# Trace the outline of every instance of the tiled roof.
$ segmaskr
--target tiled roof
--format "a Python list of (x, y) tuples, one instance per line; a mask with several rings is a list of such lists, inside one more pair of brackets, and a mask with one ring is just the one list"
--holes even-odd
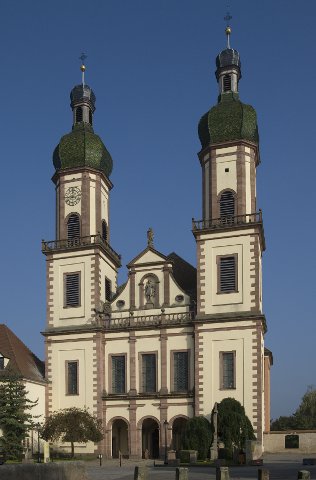
[(191, 299), (196, 300), (196, 292), (197, 272), (195, 267), (194, 267), (179, 256), (174, 252), (173, 252), (168, 255), (168, 260), (172, 261), (173, 265), (173, 274), (175, 279), (178, 284), (191, 298)]
[(44, 362), (43, 362), (33, 353), (25, 345), (5, 324), (0, 324), (0, 354), (4, 357), (10, 359), (4, 370), (0, 371), (0, 376), (9, 370), (22, 377), (27, 380), (40, 381), (44, 382), (45, 368)]

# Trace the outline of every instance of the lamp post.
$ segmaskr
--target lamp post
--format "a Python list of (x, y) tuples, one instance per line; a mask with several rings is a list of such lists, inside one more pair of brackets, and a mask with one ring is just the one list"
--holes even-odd
[(164, 424), (165, 430), (165, 453), (164, 464), (166, 465), (168, 464), (167, 451), (167, 428), (169, 424), (167, 420), (165, 420), (163, 424)]
[(38, 463), (41, 463), (40, 452), (40, 428), (41, 426), (39, 422), (37, 425), (37, 442), (38, 458)]

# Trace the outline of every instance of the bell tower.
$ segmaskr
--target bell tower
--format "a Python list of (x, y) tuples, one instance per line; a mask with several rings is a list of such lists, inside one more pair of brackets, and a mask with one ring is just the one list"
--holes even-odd
[(262, 254), (265, 249), (265, 243), (261, 209), (257, 210), (256, 191), (256, 169), (260, 162), (259, 141), (256, 113), (252, 106), (242, 103), (239, 97), (239, 82), (241, 78), (241, 64), (239, 52), (230, 46), (231, 27), (226, 26), (227, 47), (217, 55), (215, 73), (219, 88), (218, 102), (200, 119), (198, 131), (202, 149), (198, 155), (202, 170), (202, 220), (193, 222), (193, 232), (197, 245), (197, 265), (198, 283), (196, 329), (195, 333), (196, 347), (207, 364), (213, 366), (210, 378), (197, 372), (196, 398), (197, 414), (203, 413), (204, 390), (213, 391), (212, 405), (226, 397), (234, 397), (243, 405), (254, 427), (258, 440), (262, 440), (264, 412), (263, 397), (263, 362), (264, 352), (263, 341), (266, 325), (262, 307)]
[(101, 394), (104, 388), (104, 360), (103, 335), (96, 321), (95, 312), (100, 310), (100, 305), (107, 305), (117, 287), (117, 271), (121, 264), (120, 257), (110, 245), (110, 221), (109, 208), (110, 192), (113, 186), (110, 180), (113, 164), (111, 156), (99, 136), (94, 133), (93, 122), (96, 98), (94, 92), (84, 81), (85, 65), (81, 64), (82, 82), (71, 90), (70, 97), (73, 116), (72, 130), (61, 138), (53, 154), (53, 161), (55, 172), (52, 179), (56, 189), (56, 233), (54, 241), (42, 241), (42, 250), (46, 257), (47, 271), (47, 322), (44, 334), (46, 338), (46, 356), (48, 381), (47, 414), (57, 409), (75, 406), (82, 408), (86, 406), (102, 419)]

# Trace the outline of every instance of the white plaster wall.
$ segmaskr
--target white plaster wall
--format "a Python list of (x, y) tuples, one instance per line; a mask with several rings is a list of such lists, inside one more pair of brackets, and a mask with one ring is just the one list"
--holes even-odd
[(157, 353), (156, 367), (157, 366), (157, 377), (156, 386), (158, 392), (161, 387), (161, 368), (159, 368), (161, 360), (160, 349), (160, 340), (159, 335), (155, 334), (151, 335), (150, 332), (146, 333), (146, 337), (143, 337), (144, 333), (140, 331), (136, 331), (136, 341), (135, 345), (136, 359), (136, 388), (139, 393), (141, 391), (140, 384), (140, 357), (141, 353)]
[[(201, 246), (201, 252), (205, 257), (205, 294), (202, 298), (205, 302), (205, 313), (209, 314), (231, 312), (246, 311), (250, 310), (251, 304), (251, 299), (250, 295), (251, 287), (250, 252), (253, 229), (246, 230), (239, 230), (232, 232), (221, 232), (203, 236), (205, 244)], [(217, 294), (217, 271), (216, 256), (221, 255), (234, 254), (238, 253), (238, 292), (223, 294)]]
[[(68, 182), (64, 184), (64, 188), (65, 194), (69, 187), (78, 187), (82, 193), (82, 174), (76, 174), (72, 175), (65, 175), (62, 180)], [(65, 201), (64, 199), (60, 199), (64, 201), (65, 209), (65, 218), (71, 213), (79, 213), (81, 216), (81, 211), (82, 201), (80, 200), (76, 205), (72, 206), (68, 205)]]
[(204, 187), (205, 195), (205, 218), (208, 219), (209, 219), (209, 194), (210, 194), (209, 190), (209, 186), (210, 178), (209, 179), (210, 171), (210, 166), (208, 161), (205, 165), (204, 175), (205, 175), (204, 179), (205, 183)]
[[(215, 402), (219, 402), (227, 397), (232, 397), (239, 401), (245, 408), (247, 414), (252, 422), (254, 413), (252, 396), (253, 388), (252, 381), (253, 383), (253, 353), (252, 349), (253, 335), (252, 336), (253, 329), (235, 330), (221, 330), (221, 324), (212, 324), (212, 328), (208, 328), (210, 331), (206, 331), (201, 334), (203, 341), (203, 398), (204, 414), (209, 415)], [(236, 389), (220, 389), (220, 352), (229, 352), (236, 351)], [(200, 330), (207, 330), (206, 324)], [(246, 324), (242, 325), (237, 325), (245, 328)]]
[[(86, 340), (77, 341), (78, 337), (65, 337), (63, 342), (59, 343), (52, 342), (51, 346), (52, 352), (51, 359), (52, 381), (52, 411), (74, 406), (80, 408), (88, 407), (94, 414), (93, 391), (93, 347), (92, 334), (85, 334)], [(78, 369), (79, 377), (79, 395), (66, 395), (66, 361), (79, 361)]]
[(246, 155), (245, 156), (245, 172), (246, 180), (245, 184), (246, 192), (246, 214), (250, 214), (255, 212), (252, 212), (251, 204), (252, 200), (251, 189), (251, 179), (250, 170), (251, 172), (250, 165), (250, 157)]
[(101, 216), (103, 221), (104, 219), (107, 223), (108, 226), (109, 224), (109, 191), (107, 186), (103, 180), (101, 178)]
[[(129, 338), (128, 333), (125, 339), (118, 339), (114, 341), (110, 341), (113, 339), (108, 339), (105, 345), (105, 366), (104, 370), (105, 374), (105, 383), (107, 392), (112, 392), (112, 386), (110, 383), (110, 372), (111, 366), (110, 355), (126, 355), (126, 363), (125, 367), (126, 371), (126, 392), (130, 391), (130, 370), (129, 347)], [(109, 337), (112, 335), (110, 333)]]
[(27, 393), (27, 398), (32, 401), (38, 401), (37, 405), (36, 405), (29, 411), (33, 418), (36, 423), (40, 422), (41, 424), (44, 420), (45, 414), (45, 393), (46, 385), (44, 384), (29, 381), (25, 381), (25, 385)]
[[(237, 192), (237, 173), (236, 162), (237, 158), (235, 154), (222, 157), (217, 157), (216, 160), (217, 195), (223, 190), (227, 189), (231, 189), (235, 192)], [(229, 171), (225, 172), (228, 167)]]
[[(97, 234), (96, 227), (96, 185), (95, 181), (90, 181), (90, 235)], [(90, 180), (91, 178), (93, 176), (90, 176)]]
[[(189, 304), (190, 301), (190, 297), (179, 287), (173, 277), (169, 275), (170, 295), (170, 305), (173, 305), (177, 307), (181, 307), (181, 306)], [(175, 299), (177, 295), (183, 295), (185, 299), (181, 302), (176, 301)]]
[(100, 261), (101, 283), (101, 298), (103, 302), (105, 299), (105, 277), (107, 277), (111, 282), (111, 284), (112, 294), (116, 292), (117, 286), (117, 273), (116, 269), (111, 261), (102, 253), (100, 253)]

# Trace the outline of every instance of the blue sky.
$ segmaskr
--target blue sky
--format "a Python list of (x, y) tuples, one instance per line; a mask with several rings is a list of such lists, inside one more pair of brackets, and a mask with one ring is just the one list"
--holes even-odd
[[(2, 0), (1, 5), (0, 32), (1, 88), (1, 166), (2, 182), (0, 192), (1, 223), (0, 250), (1, 322), (7, 324), (40, 358), (44, 356), (43, 339), (39, 332), (45, 328), (45, 259), (41, 252), (41, 239), (54, 240), (54, 195), (52, 153), (61, 136), (71, 129), (70, 89), (80, 81), (79, 56), (83, 50), (88, 54), (86, 80), (96, 92), (95, 131), (102, 137), (113, 158), (114, 168), (111, 178), (114, 184), (111, 196), (111, 245), (123, 256), (123, 266), (145, 247), (147, 227), (154, 227), (156, 248), (166, 254), (175, 251), (195, 266), (195, 245), (191, 230), (191, 217), (201, 218), (201, 174), (197, 154), (200, 148), (197, 132), (198, 119), (217, 100), (217, 85), (214, 74), (216, 54), (225, 47), (224, 20), (226, 2), (218, 0), (95, 0), (88, 2), (81, 0), (28, 1)], [(242, 62), (241, 99), (255, 107), (258, 115), (262, 164), (258, 169), (258, 205), (263, 211), (267, 250), (264, 255), (264, 308), (268, 325), (266, 344), (273, 352), (275, 362), (272, 372), (272, 417), (293, 413), (308, 385), (315, 384), (315, 226), (313, 211), (315, 167), (315, 55), (314, 48), (316, 3), (310, 0), (304, 2), (231, 0), (232, 46), (240, 51)], [(124, 281), (126, 271), (123, 267), (119, 280)]]

